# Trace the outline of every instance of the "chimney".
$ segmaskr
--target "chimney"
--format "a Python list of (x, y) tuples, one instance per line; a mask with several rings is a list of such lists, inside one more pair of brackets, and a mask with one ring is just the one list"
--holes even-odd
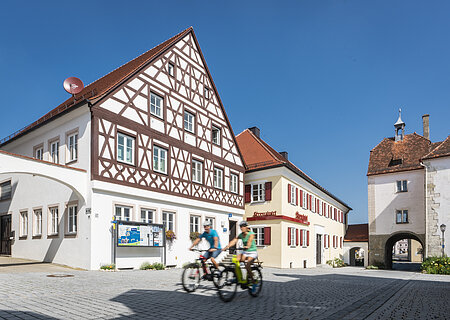
[(279, 152), (287, 161), (288, 159), (288, 152), (284, 151), (283, 152)]
[(430, 140), (429, 123), (429, 114), (426, 114), (422, 116), (423, 124), (423, 137), (429, 140)]
[(260, 129), (257, 127), (255, 126), (248, 129), (257, 137), (260, 138)]

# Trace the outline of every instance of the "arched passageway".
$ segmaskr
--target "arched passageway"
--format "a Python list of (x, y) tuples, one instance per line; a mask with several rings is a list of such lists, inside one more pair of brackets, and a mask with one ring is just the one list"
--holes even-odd
[(359, 247), (354, 247), (350, 249), (349, 254), (350, 262), (350, 266), (364, 266), (365, 252), (365, 251), (363, 248)]
[[(386, 241), (385, 248), (385, 269), (396, 269), (393, 266), (393, 252), (394, 246), (398, 241), (406, 239), (410, 239), (415, 240), (420, 243), (421, 247), (424, 248), (424, 245), (422, 239), (414, 233), (410, 232), (401, 232), (393, 235)], [(420, 266), (420, 262), (415, 264), (411, 262), (409, 265), (404, 264), (403, 270), (417, 270)], [(408, 249), (411, 250), (411, 248)]]

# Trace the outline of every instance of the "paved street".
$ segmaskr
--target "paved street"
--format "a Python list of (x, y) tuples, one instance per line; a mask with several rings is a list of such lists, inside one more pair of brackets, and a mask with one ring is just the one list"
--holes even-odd
[[(252, 319), (435, 319), (448, 319), (450, 314), (450, 277), (398, 271), (381, 271), (347, 267), (340, 269), (319, 268), (315, 269), (293, 269), (285, 270), (265, 268), (263, 294), (257, 298), (253, 298), (241, 289), (232, 303), (221, 303), (210, 283), (193, 294), (186, 294), (180, 286), (181, 270), (177, 269), (162, 271), (124, 271), (120, 272), (80, 271), (68, 269), (52, 273), (0, 273), (0, 319), (130, 319), (200, 319), (208, 317), (207, 313), (217, 314), (217, 319), (241, 319), (243, 314), (252, 315)], [(49, 274), (63, 275), (67, 274), (73, 277), (48, 277)]]

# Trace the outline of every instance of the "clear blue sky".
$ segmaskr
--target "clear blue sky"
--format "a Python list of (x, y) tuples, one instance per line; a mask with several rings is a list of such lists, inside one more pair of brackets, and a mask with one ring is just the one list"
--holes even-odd
[(450, 3), (446, 1), (325, 1), (80, 1), (3, 1), (0, 5), (0, 87), (1, 101), (0, 136), (3, 137), (32, 122), (69, 97), (62, 87), (63, 79), (75, 75), (88, 84), (184, 29), (193, 26), (236, 135), (254, 124), (260, 128), (263, 138), (277, 150), (289, 152), (289, 158), (314, 179), (349, 204), (355, 210), (350, 213), (350, 223), (367, 222), (367, 181), (366, 174), (370, 150), (384, 137), (393, 135), (398, 108), (402, 107), (407, 132), (422, 133), (421, 114), (430, 113), (431, 137), (433, 141), (442, 140), (450, 133)]

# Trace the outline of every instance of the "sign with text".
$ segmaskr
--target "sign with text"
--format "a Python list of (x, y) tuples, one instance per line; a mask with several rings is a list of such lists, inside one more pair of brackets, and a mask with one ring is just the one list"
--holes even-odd
[(119, 222), (118, 226), (117, 237), (117, 245), (127, 247), (159, 247), (164, 246), (164, 229), (163, 225), (147, 224), (130, 224)]
[(296, 219), (300, 220), (302, 222), (300, 223), (309, 224), (308, 221), (308, 216), (301, 214), (298, 212), (296, 212)]
[(269, 211), (265, 212), (254, 212), (253, 217), (270, 216), (276, 216), (276, 211)]

